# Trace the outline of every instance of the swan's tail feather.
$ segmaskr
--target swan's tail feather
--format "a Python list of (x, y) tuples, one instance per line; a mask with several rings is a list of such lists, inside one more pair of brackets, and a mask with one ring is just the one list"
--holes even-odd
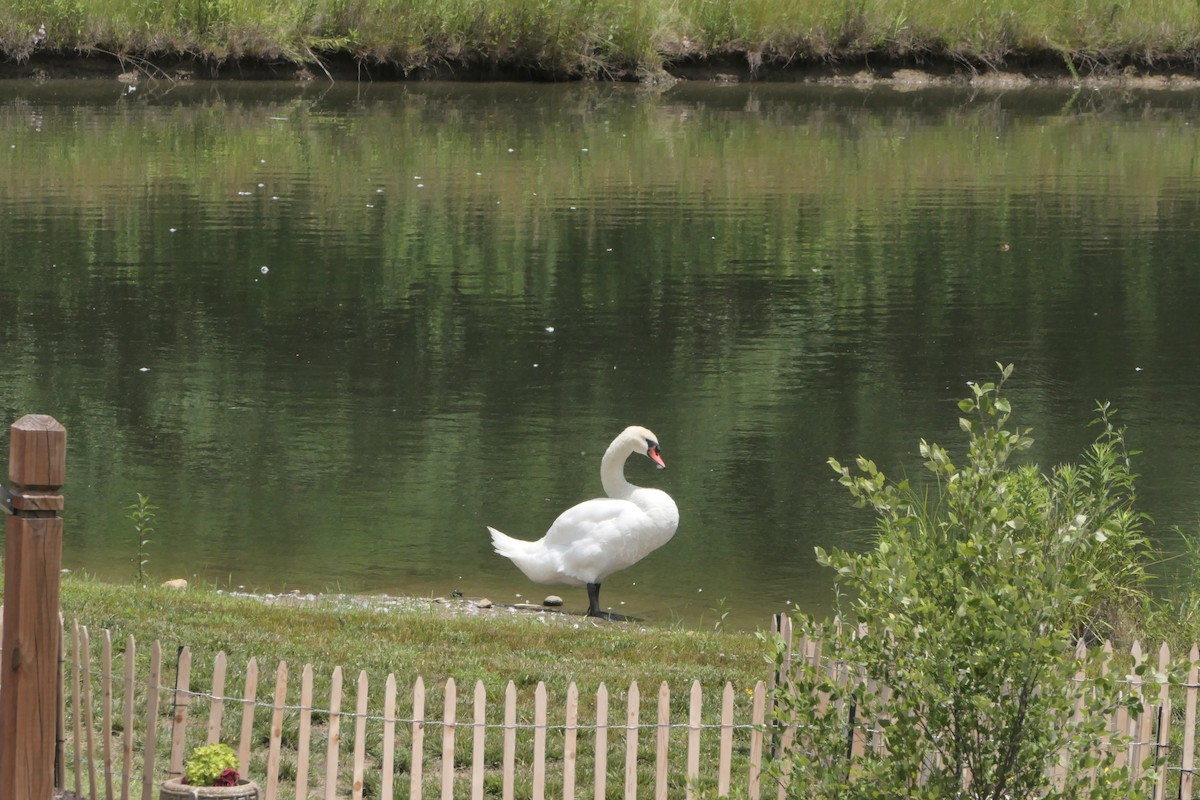
[(539, 541), (532, 542), (516, 539), (488, 525), (495, 553), (508, 558), (531, 580), (540, 583), (556, 583), (557, 570), (548, 557), (545, 546)]

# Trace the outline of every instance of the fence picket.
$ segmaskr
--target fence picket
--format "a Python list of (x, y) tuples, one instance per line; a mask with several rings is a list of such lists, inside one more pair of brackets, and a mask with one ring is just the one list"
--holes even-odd
[(1142, 649), (1140, 642), (1135, 640), (1130, 651), (1134, 662), (1134, 669), (1131, 674), (1131, 688), (1134, 694), (1140, 698), (1140, 707), (1136, 719), (1131, 720), (1130, 771), (1131, 783), (1141, 780), (1145, 774), (1144, 764), (1149, 745), (1151, 710), (1149, 700), (1144, 691), (1143, 680), (1137, 669), (1145, 663), (1146, 656)]
[(341, 666), (336, 666), (332, 672), (327, 734), (325, 789), (325, 800), (336, 800), (337, 790), (337, 778), (340, 756), (340, 733), (343, 672)]
[(1170, 663), (1170, 653), (1167, 645), (1164, 641), (1159, 648), (1158, 678), (1161, 682), (1159, 693), (1158, 725), (1156, 732), (1154, 752), (1156, 775), (1153, 800), (1165, 800), (1165, 796), (1168, 771), (1164, 767), (1169, 747), (1171, 714), (1170, 683), (1167, 679)]
[(637, 771), (638, 727), (640, 708), (640, 695), (637, 682), (633, 681), (629, 688), (627, 698), (626, 733), (626, 749), (624, 795), (625, 800), (635, 800), (637, 792)]
[(355, 728), (355, 742), (354, 746), (352, 796), (353, 800), (362, 800), (364, 789), (367, 715), (369, 690), (367, 672), (360, 671), (357, 684)]
[(152, 800), (153, 794), (159, 696), (159, 688), (161, 684), (161, 645), (156, 639), (151, 647), (151, 659), (146, 708), (146, 735), (143, 762), (142, 791), (142, 800)]
[(486, 730), (486, 690), (482, 680), (476, 680), (474, 692), (474, 720), (472, 751), (472, 800), (484, 800), (484, 781)]
[(575, 683), (571, 682), (568, 687), (566, 701), (564, 728), (563, 770), (563, 800), (574, 800), (576, 779), (578, 734), (577, 730), (579, 694)]
[(534, 739), (533, 770), (533, 781), (532, 794), (533, 800), (544, 800), (545, 794), (546, 766), (546, 732), (548, 696), (544, 682), (539, 681), (535, 690)]
[(278, 790), (282, 743), (284, 710), (286, 706), (288, 675), (287, 662), (281, 660), (277, 666), (274, 694), (274, 700), (268, 749), (267, 770), (265, 786), (266, 800), (275, 800)]
[(413, 686), (412, 735), (410, 770), (410, 800), (420, 800), (422, 792), (424, 752), (425, 708), (425, 690), (423, 678), (418, 676)]
[[(66, 645), (66, 632), (63, 615), (60, 610), (58, 630), (58, 672), (56, 684), (57, 704), (54, 774), (62, 784), (66, 784), (66, 746), (67, 742), (66, 711), (66, 674), (68, 653)], [(0, 603), (0, 642), (3, 638), (2, 609), (4, 604)], [(108, 800), (112, 800), (111, 791)]]
[(242, 716), (240, 743), (238, 755), (240, 770), (245, 771), (250, 767), (251, 748), (253, 741), (253, 724), (257, 698), (258, 668), (256, 659), (251, 657), (247, 665)]
[(296, 779), (296, 800), (307, 800), (310, 771), (311, 722), (314, 678), (314, 672), (311, 664), (306, 664), (302, 671), (299, 726), (298, 733)]
[(381, 782), (380, 793), (381, 800), (394, 800), (395, 739), (397, 688), (395, 675), (390, 672), (385, 683), (384, 718), (382, 749), (380, 771)]
[(112, 716), (113, 709), (112, 670), (112, 653), (111, 632), (105, 628), (102, 639), (101, 689), (102, 697), (102, 746), (101, 761), (105, 779), (105, 800), (114, 800), (112, 744), (113, 721)]
[(748, 795), (751, 800), (760, 800), (761, 794), (761, 778), (764, 743), (763, 727), (765, 723), (766, 692), (763, 682), (759, 681), (755, 686), (753, 693), (751, 726), (750, 765), (748, 780)]
[(96, 800), (97, 782), (95, 762), (94, 721), (92, 695), (92, 670), (90, 648), (90, 636), (87, 626), (80, 627), (81, 656), (83, 667), (82, 688), (83, 715), (85, 730), (85, 745), (89, 787), (88, 796), (91, 800)]
[(190, 700), (190, 680), (191, 654), (188, 646), (182, 646), (178, 652), (175, 690), (173, 694), (173, 718), (170, 759), (168, 769), (168, 777), (177, 777), (183, 775), (184, 755), (186, 740), (186, 730)]
[(442, 800), (453, 800), (453, 788), (455, 753), (455, 730), (457, 703), (456, 684), (454, 678), (449, 678), (445, 684), (444, 695), (443, 733), (441, 757), (442, 765), (442, 787), (441, 794)]
[(666, 800), (667, 794), (667, 773), (668, 765), (667, 760), (669, 744), (670, 722), (670, 695), (667, 683), (665, 681), (660, 684), (658, 696), (655, 759), (655, 800)]
[(82, 731), (83, 722), (79, 712), (80, 707), (81, 684), (83, 669), (80, 640), (80, 626), (76, 621), (72, 628), (72, 659), (73, 663), (72, 690), (72, 701), (74, 730), (73, 751), (74, 760), (73, 771), (75, 793), (82, 796), (83, 790), (81, 747), (83, 738)]
[[(1128, 730), (1129, 720), (1128, 712), (1123, 704), (1117, 707), (1111, 716), (1108, 726), (1110, 734), (1122, 734)], [(1113, 658), (1113, 649), (1110, 641), (1105, 641), (1102, 648), (1102, 674), (1107, 675), (1110, 670)], [(1119, 770), (1127, 764), (1127, 749), (1117, 747), (1114, 754), (1113, 767)], [(1111, 735), (1105, 741), (1106, 748), (1113, 739)]]
[(219, 651), (216, 656), (213, 667), (212, 698), (210, 705), (206, 741), (209, 745), (218, 743), (221, 739), (221, 728), (223, 717), (225, 684), (227, 665), (227, 657), (224, 651)]
[(604, 800), (606, 795), (608, 737), (608, 712), (609, 698), (607, 688), (602, 681), (597, 690), (596, 703), (594, 768), (594, 800)]
[(123, 729), (122, 740), (122, 773), (124, 777), (121, 789), (121, 800), (129, 800), (134, 742), (134, 727), (136, 648), (134, 637), (130, 634), (127, 639), (124, 657)]
[(723, 691), (720, 724), (720, 740), (718, 762), (718, 786), (717, 793), (719, 797), (728, 796), (731, 788), (734, 711), (735, 692), (731, 682), (726, 681)]
[(1194, 644), (1189, 653), (1189, 669), (1186, 680), (1184, 733), (1179, 795), (1180, 800), (1191, 800), (1194, 778), (1195, 738), (1197, 718), (1197, 695), (1200, 666), (1200, 649)]
[(510, 680), (506, 685), (504, 708), (503, 768), (502, 800), (513, 800), (514, 796), (516, 728), (516, 690), (514, 682)]
[(694, 680), (691, 687), (689, 706), (688, 739), (686, 765), (686, 780), (685, 797), (690, 800), (696, 796), (696, 789), (700, 776), (700, 756), (702, 709), (702, 689), (698, 680)]

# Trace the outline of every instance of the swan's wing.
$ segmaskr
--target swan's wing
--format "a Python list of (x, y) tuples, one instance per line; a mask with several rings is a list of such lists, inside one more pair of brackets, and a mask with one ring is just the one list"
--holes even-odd
[(636, 520), (644, 516), (644, 512), (628, 500), (599, 498), (580, 503), (564, 511), (553, 523), (542, 541), (547, 547), (557, 549), (569, 547), (586, 540), (589, 545), (603, 546), (605, 541), (618, 536), (632, 525), (636, 525)]

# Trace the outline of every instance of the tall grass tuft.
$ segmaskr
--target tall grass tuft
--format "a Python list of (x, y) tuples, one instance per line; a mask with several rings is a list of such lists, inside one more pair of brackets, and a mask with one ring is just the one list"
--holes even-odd
[(1187, 0), (1159, 0), (1155, 3), (1103, 0), (835, 0), (825, 3), (797, 3), (781, 0), (305, 0), (17, 0), (0, 9), (0, 53), (21, 60), (39, 49), (65, 53), (99, 51), (133, 57), (188, 55), (217, 62), (246, 58), (311, 64), (332, 56), (412, 70), (441, 65), (513, 70), (551, 77), (610, 77), (657, 74), (673, 59), (742, 54), (751, 64), (881, 58), (943, 58), (1002, 68), (1022, 58), (1050, 56), (1089, 68), (1153, 64), (1162, 59), (1191, 63), (1200, 61), (1200, 4)]

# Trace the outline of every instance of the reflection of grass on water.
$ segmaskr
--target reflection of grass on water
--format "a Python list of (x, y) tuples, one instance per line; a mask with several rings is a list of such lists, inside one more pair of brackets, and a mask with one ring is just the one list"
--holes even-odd
[[(709, 622), (691, 630), (679, 626), (651, 628), (633, 624), (600, 624), (556, 614), (549, 623), (535, 615), (476, 617), (448, 614), (419, 603), (370, 608), (332, 598), (311, 604), (280, 606), (195, 588), (185, 592), (102, 583), (68, 574), (62, 584), (62, 606), (68, 626), (75, 620), (90, 629), (93, 673), (98, 675), (101, 629), (112, 631), (114, 669), (120, 673), (127, 636), (135, 637), (140, 675), (146, 675), (152, 641), (162, 643), (164, 685), (172, 685), (176, 648), (191, 648), (191, 690), (203, 693), (212, 688), (214, 657), (224, 650), (229, 666), (225, 695), (241, 697), (248, 659), (258, 661), (258, 701), (270, 704), (278, 662), (287, 661), (289, 704), (296, 706), (304, 664), (314, 665), (314, 709), (328, 709), (334, 666), (343, 667), (341, 712), (353, 712), (359, 670), (368, 673), (371, 716), (381, 717), (386, 677), (396, 675), (398, 718), (407, 717), (412, 708), (412, 687), (418, 675), (424, 680), (426, 717), (424, 783), (433, 792), (440, 783), (443, 705), (447, 678), (455, 678), (459, 723), (472, 722), (475, 681), (483, 681), (487, 695), (488, 725), (485, 748), (489, 787), (498, 789), (504, 744), (500, 725), (506, 685), (513, 680), (518, 692), (518, 722), (526, 726), (533, 722), (533, 697), (538, 682), (546, 683), (548, 724), (562, 726), (568, 686), (575, 682), (579, 692), (578, 786), (591, 788), (594, 733), (585, 727), (594, 720), (597, 688), (603, 683), (609, 692), (608, 721), (613, 726), (624, 724), (630, 681), (639, 683), (641, 723), (655, 723), (660, 683), (669, 684), (672, 722), (687, 722), (691, 681), (700, 681), (704, 693), (703, 724), (718, 723), (724, 683), (735, 688), (735, 722), (750, 720), (751, 688), (770, 674), (764, 645), (752, 633), (714, 632)], [(255, 750), (247, 774), (261, 780), (265, 772), (272, 713), (260, 708), (254, 719)], [(455, 739), (457, 797), (469, 796), (472, 731), (461, 728)], [(294, 786), (299, 713), (291, 709), (283, 722), (285, 754), (280, 775), (285, 785)], [(682, 796), (686, 772), (686, 730), (679, 728), (670, 733), (672, 796)], [(530, 796), (533, 750), (532, 734), (527, 730), (517, 734), (517, 796)], [(411, 724), (397, 724), (396, 796), (408, 794)], [(608, 735), (609, 784), (618, 788), (624, 783), (625, 735), (616, 727)], [(328, 714), (314, 710), (312, 782), (324, 775)], [(377, 722), (366, 742), (369, 794), (378, 794), (383, 744)], [(341, 721), (341, 786), (349, 786), (352, 779), (353, 720)], [(190, 709), (189, 747), (204, 741), (209, 701), (197, 696)], [(654, 785), (655, 732), (643, 729), (638, 742), (643, 763), (642, 786)], [(170, 746), (170, 695), (165, 692), (160, 710), (158, 771), (164, 770)], [(241, 708), (226, 704), (222, 741), (235, 744), (240, 736)], [(717, 735), (708, 729), (702, 737), (704, 776), (715, 778)], [(734, 742), (735, 775), (746, 776), (749, 733), (741, 728)], [(546, 755), (552, 765), (564, 757), (562, 730), (549, 731)], [(561, 795), (561, 772), (550, 769), (551, 796)], [(122, 708), (121, 683), (114, 685), (114, 706)]]
[(231, 0), (179, 3), (162, 0), (57, 0), (39, 4), (20, 0), (0, 11), (0, 50), (13, 57), (25, 57), (35, 48), (134, 54), (189, 53), (216, 60), (249, 57), (317, 64), (320, 56), (342, 55), (408, 70), (448, 63), (507, 67), (544, 75), (601, 77), (660, 72), (665, 59), (726, 54), (744, 55), (750, 65), (833, 60), (859, 56), (935, 58), (968, 62), (976, 66), (1002, 66), (1013, 54), (1047, 57), (1070, 69), (1194, 59), (1200, 39), (1200, 15), (1192, 0), (1164, 0), (1155, 4), (1083, 0), (1072, 3), (1005, 0), (984, 4), (971, 0), (832, 0), (816, 3), (751, 0), (633, 0), (600, 4), (585, 0), (466, 0), (401, 3), (396, 0), (277, 0), (260, 3)]

